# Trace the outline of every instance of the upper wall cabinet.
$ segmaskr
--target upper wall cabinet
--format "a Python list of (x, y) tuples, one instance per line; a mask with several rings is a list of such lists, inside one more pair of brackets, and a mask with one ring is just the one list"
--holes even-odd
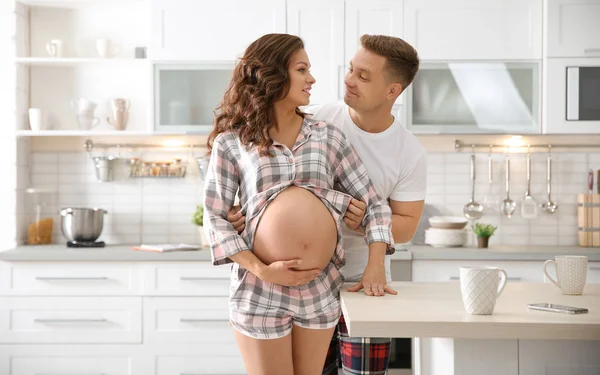
[(375, 0), (371, 1), (357, 0), (346, 0), (345, 7), (345, 64), (347, 65), (352, 58), (356, 51), (360, 46), (360, 36), (364, 34), (386, 35), (402, 37), (404, 28), (403, 9), (403, 0)]
[(239, 0), (199, 1), (195, 0), (152, 0), (152, 11), (151, 45), (148, 53), (150, 59), (164, 61), (231, 61), (242, 55), (246, 47), (254, 40), (264, 34), (276, 32), (285, 32), (285, 0), (261, 0), (260, 2)]
[(288, 32), (299, 36), (304, 40), (307, 52), (312, 64), (311, 70), (317, 81), (312, 90), (311, 104), (318, 104), (342, 99), (344, 91), (344, 78), (349, 62), (360, 45), (360, 36), (364, 34), (379, 34), (397, 36), (401, 37), (403, 32), (403, 0), (375, 0), (371, 1), (359, 0), (288, 0), (287, 18)]
[(542, 55), (542, 0), (455, 0), (451, 1), (441, 0), (405, 0), (405, 37), (418, 51), (421, 59), (494, 59), (540, 59)]
[(547, 0), (547, 38), (546, 55), (549, 57), (600, 57), (600, 0)]
[(342, 96), (342, 85), (344, 70), (344, 0), (287, 0), (287, 15), (288, 33), (300, 36), (304, 41), (305, 46), (311, 65), (311, 72), (317, 81), (311, 91), (311, 104), (319, 104), (336, 100)]

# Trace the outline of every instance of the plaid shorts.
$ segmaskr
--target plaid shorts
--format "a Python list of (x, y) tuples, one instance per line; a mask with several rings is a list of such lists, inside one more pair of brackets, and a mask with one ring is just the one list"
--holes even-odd
[(338, 367), (342, 367), (344, 375), (385, 375), (388, 370), (392, 338), (375, 338), (349, 337), (343, 315), (340, 318), (336, 331), (333, 336), (327, 355), (323, 371), (323, 375), (338, 375)]
[(307, 284), (295, 287), (288, 287), (263, 281), (250, 272), (240, 267), (234, 267), (233, 272), (229, 303), (230, 318), (232, 326), (241, 333), (257, 339), (274, 339), (284, 337), (291, 333), (292, 324), (302, 327), (314, 329), (324, 329), (335, 327), (341, 314), (339, 298), (339, 292), (344, 279), (334, 264), (330, 262), (318, 277)]

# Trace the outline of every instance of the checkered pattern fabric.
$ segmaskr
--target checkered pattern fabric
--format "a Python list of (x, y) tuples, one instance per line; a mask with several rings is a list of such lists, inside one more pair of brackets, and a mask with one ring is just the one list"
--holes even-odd
[(337, 323), (341, 313), (339, 294), (343, 279), (335, 265), (331, 261), (318, 278), (304, 285), (300, 286), (288, 287), (263, 281), (250, 272), (240, 268), (240, 278), (233, 280), (230, 301), (230, 315), (231, 323), (235, 329), (248, 336), (259, 339), (272, 339), (284, 337), (291, 333), (292, 324), (302, 327), (314, 329), (324, 329), (334, 327)]
[[(353, 149), (340, 130), (332, 125), (306, 118), (303, 122), (301, 131), (292, 150), (276, 141), (269, 149), (272, 156), (260, 156), (256, 148), (243, 146), (235, 132), (225, 132), (215, 138), (205, 184), (205, 224), (208, 228), (213, 264), (218, 265), (232, 262), (228, 257), (249, 248), (263, 208), (281, 192), (292, 185), (307, 189), (319, 197), (331, 213), (338, 226), (338, 242), (332, 261), (339, 269), (344, 263), (340, 223), (352, 197), (367, 202), (367, 208), (362, 225), (367, 243), (384, 242), (388, 244), (387, 254), (394, 254), (393, 239), (391, 232), (391, 210), (385, 201), (380, 198), (369, 179), (366, 169)], [(246, 217), (246, 227), (240, 235), (226, 219), (227, 212), (234, 204), (235, 195), (238, 190), (242, 212)], [(347, 194), (334, 190), (339, 189)]]
[(323, 375), (338, 375), (338, 368), (342, 368), (344, 375), (385, 375), (388, 370), (392, 338), (374, 338), (348, 337), (347, 328), (343, 316), (341, 316), (329, 348), (323, 372)]

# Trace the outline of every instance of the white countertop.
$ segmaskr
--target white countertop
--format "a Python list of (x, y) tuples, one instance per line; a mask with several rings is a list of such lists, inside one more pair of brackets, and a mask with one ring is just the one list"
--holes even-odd
[[(519, 283), (509, 282), (497, 302), (493, 315), (487, 316), (470, 315), (465, 310), (462, 302), (459, 282), (429, 283), (392, 282), (392, 286), (399, 294), (395, 296), (373, 297), (366, 296), (363, 292), (353, 293), (342, 290), (341, 295), (342, 308), (350, 336), (375, 337), (427, 337), (489, 339), (543, 339), (600, 340), (600, 284), (587, 284), (582, 296), (563, 296), (557, 287), (549, 283)], [(528, 303), (551, 303), (588, 308), (589, 314), (572, 315), (535, 311), (528, 311), (526, 307)]]
[[(16, 248), (0, 251), (0, 261), (211, 261), (211, 255), (208, 248), (192, 251), (177, 251), (164, 253), (152, 252), (138, 251), (130, 249), (133, 245), (110, 245), (103, 248), (68, 248), (63, 244), (48, 245), (22, 246)], [(395, 254), (391, 256), (392, 260), (411, 260), (411, 253), (401, 250), (397, 250)]]

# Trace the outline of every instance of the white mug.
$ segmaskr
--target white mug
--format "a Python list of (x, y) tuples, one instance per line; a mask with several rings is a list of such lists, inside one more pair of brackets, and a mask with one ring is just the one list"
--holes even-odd
[(507, 275), (504, 270), (494, 267), (460, 267), (460, 279), (461, 291), (464, 307), (469, 314), (480, 315), (491, 315), (495, 307), (496, 301), (502, 292), (506, 284), (507, 279)]
[(41, 109), (37, 108), (30, 108), (28, 112), (29, 116), (29, 120), (30, 128), (33, 131), (38, 131), (42, 130), (43, 127), (42, 122), (42, 116)]
[(70, 104), (73, 110), (78, 113), (83, 113), (92, 112), (96, 109), (97, 105), (97, 104), (88, 99), (84, 98), (81, 98), (77, 99), (73, 99)]
[[(569, 295), (582, 295), (586, 283), (587, 275), (587, 268), (588, 258), (585, 256), (556, 256), (554, 260), (547, 260), (544, 264), (544, 273), (548, 279), (556, 285), (560, 289), (562, 294)], [(547, 269), (548, 264), (554, 264), (556, 270), (557, 280), (555, 280), (548, 274)]]
[(50, 56), (59, 58), (63, 56), (63, 44), (62, 40), (57, 39), (53, 39), (55, 40), (52, 40), (46, 44), (46, 49)]
[(80, 130), (90, 130), (98, 125), (100, 120), (96, 117), (94, 117), (92, 112), (87, 112), (89, 113), (81, 113), (77, 115), (77, 120), (79, 127)]
[(110, 58), (116, 56), (120, 51), (120, 47), (113, 44), (110, 40), (101, 38), (96, 40), (96, 49), (99, 57), (104, 58)]

